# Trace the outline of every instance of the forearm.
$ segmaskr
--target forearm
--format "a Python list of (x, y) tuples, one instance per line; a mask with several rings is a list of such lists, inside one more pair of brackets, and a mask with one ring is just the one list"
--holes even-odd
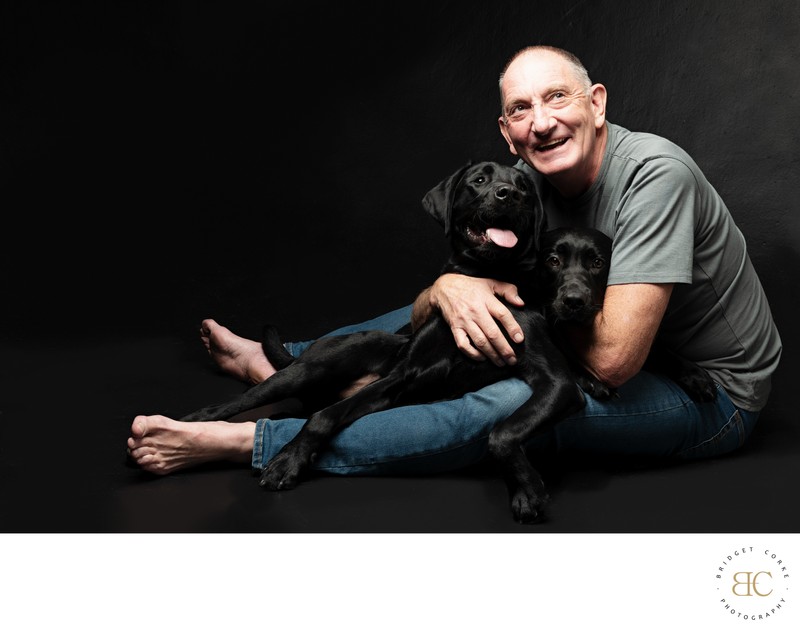
[(412, 306), (411, 321), (412, 330), (415, 331), (430, 318), (434, 310), (430, 297), (432, 288), (428, 287), (419, 294)]
[(608, 287), (603, 309), (597, 314), (591, 328), (571, 330), (569, 336), (575, 350), (585, 367), (600, 380), (612, 387), (617, 388), (637, 374), (645, 363), (671, 294), (672, 285), (639, 284)]
[(599, 313), (592, 327), (576, 327), (570, 330), (568, 337), (581, 363), (597, 378), (612, 388), (618, 388), (640, 371), (649, 352), (650, 342), (646, 340), (621, 339)]

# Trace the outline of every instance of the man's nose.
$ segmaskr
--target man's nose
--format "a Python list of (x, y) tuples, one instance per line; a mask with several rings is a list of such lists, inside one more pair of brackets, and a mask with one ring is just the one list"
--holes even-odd
[(539, 105), (535, 105), (532, 109), (532, 131), (537, 135), (547, 135), (556, 126), (556, 122), (549, 109), (545, 106)]

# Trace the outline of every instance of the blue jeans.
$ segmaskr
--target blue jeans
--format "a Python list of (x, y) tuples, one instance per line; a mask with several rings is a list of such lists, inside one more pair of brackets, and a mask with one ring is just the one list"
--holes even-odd
[[(694, 458), (717, 456), (734, 450), (743, 445), (756, 423), (758, 413), (737, 409), (721, 386), (715, 402), (699, 403), (692, 401), (678, 385), (661, 375), (642, 371), (618, 390), (619, 397), (610, 401), (598, 401), (587, 396), (587, 407), (557, 424), (551, 431), (531, 439), (528, 450), (553, 449), (557, 453), (570, 450), (613, 455)], [(519, 379), (507, 379), (455, 400), (396, 408), (364, 416), (340, 432), (312, 465), (315, 470), (344, 475), (367, 474), (425, 474), (454, 470), (480, 461), (487, 453), (488, 435), (496, 423), (509, 416), (533, 394), (529, 386)], [(260, 470), (299, 432), (306, 419), (290, 418), (277, 420), (259, 419), (256, 424), (252, 466)], [(407, 306), (369, 321), (336, 330), (328, 335), (344, 334), (362, 330), (396, 331), (409, 322), (411, 307)], [(299, 356), (312, 342), (286, 344), (291, 355)]]

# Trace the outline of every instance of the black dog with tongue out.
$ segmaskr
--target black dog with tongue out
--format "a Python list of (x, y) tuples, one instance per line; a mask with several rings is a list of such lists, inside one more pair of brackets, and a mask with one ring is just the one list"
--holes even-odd
[[(541, 521), (547, 496), (542, 479), (523, 451), (524, 442), (583, 406), (585, 401), (567, 362), (551, 338), (542, 303), (535, 286), (538, 239), (545, 226), (545, 218), (532, 182), (520, 170), (491, 161), (466, 165), (431, 189), (423, 199), (423, 207), (442, 224), (453, 251), (443, 270), (516, 283), (526, 307), (509, 307), (525, 333), (523, 343), (512, 343), (517, 359), (516, 365), (499, 367), (490, 362), (470, 360), (455, 344), (450, 327), (438, 312), (410, 336), (375, 331), (320, 338), (296, 360), (286, 352), (274, 327), (265, 327), (263, 345), (267, 357), (280, 370), (230, 403), (206, 407), (187, 416), (182, 420), (224, 419), (250, 409), (289, 398), (301, 400), (312, 413), (300, 432), (262, 469), (260, 484), (270, 490), (292, 489), (336, 433), (366, 414), (394, 407), (456, 398), (513, 375), (527, 382), (536, 394), (490, 432), (488, 451), (498, 464), (509, 489), (513, 517), (520, 522)], [(339, 394), (355, 381), (370, 374), (378, 379), (343, 400)]]

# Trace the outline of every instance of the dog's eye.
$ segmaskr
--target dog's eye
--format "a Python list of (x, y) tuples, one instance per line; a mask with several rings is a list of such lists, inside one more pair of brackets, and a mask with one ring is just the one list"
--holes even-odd
[(604, 259), (598, 257), (594, 259), (592, 263), (592, 267), (596, 269), (600, 269), (604, 267), (605, 263)]
[(556, 256), (551, 256), (546, 260), (546, 264), (551, 267), (555, 268), (559, 267), (561, 263), (560, 259)]
[(486, 182), (486, 180), (485, 176), (481, 175), (479, 175), (474, 179), (474, 183), (478, 184), (482, 184)]

